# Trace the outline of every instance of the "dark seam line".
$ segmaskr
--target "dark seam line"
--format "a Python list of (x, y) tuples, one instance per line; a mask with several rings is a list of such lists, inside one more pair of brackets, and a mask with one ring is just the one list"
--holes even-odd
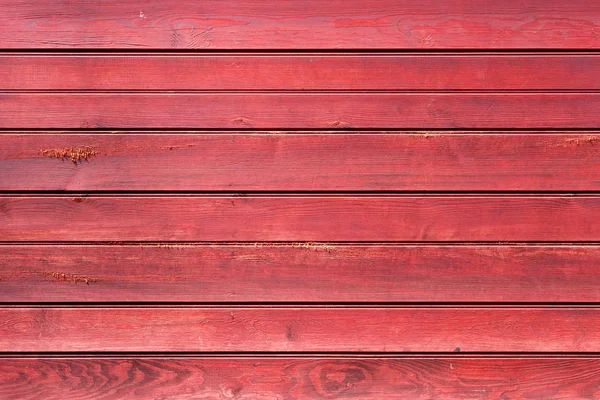
[(274, 301), (258, 302), (206, 302), (162, 301), (112, 301), (104, 302), (100, 301), (84, 302), (0, 302), (0, 308), (55, 309), (94, 309), (103, 308), (126, 309), (195, 309), (199, 308), (220, 309), (256, 309), (273, 310), (300, 309), (347, 309), (351, 310), (362, 309), (450, 309), (487, 309), (491, 310), (506, 309), (517, 309), (521, 310), (534, 309), (543, 309), (554, 310), (575, 308), (580, 309), (600, 309), (600, 302), (497, 302), (493, 301), (487, 302), (454, 302), (450, 301), (418, 302), (323, 302)]
[(11, 194), (1, 195), (0, 197), (67, 197), (67, 195), (79, 195), (89, 197), (129, 197), (133, 196), (146, 197), (196, 197), (201, 198), (210, 197), (229, 198), (233, 197), (242, 198), (250, 197), (261, 198), (280, 197), (284, 198), (307, 197), (317, 198), (328, 197), (376, 197), (380, 198), (393, 197), (403, 198), (428, 197), (472, 198), (485, 197), (517, 197), (521, 198), (538, 197), (548, 198), (559, 197), (599, 197), (600, 191), (464, 191), (372, 191), (368, 190), (358, 191), (327, 191), (323, 190), (311, 191), (264, 191), (172, 191), (130, 191), (101, 191), (97, 193), (88, 190), (68, 191), (50, 191), (42, 190), (36, 195), (31, 191), (25, 191), (19, 196)]
[(85, 358), (89, 357), (124, 358), (138, 357), (151, 358), (157, 357), (164, 358), (178, 357), (185, 358), (234, 358), (238, 357), (247, 358), (261, 357), (266, 358), (326, 358), (330, 357), (351, 358), (404, 358), (408, 359), (431, 358), (475, 358), (479, 359), (494, 358), (560, 358), (600, 358), (600, 352), (468, 352), (464, 351), (458, 352), (416, 352), (412, 353), (404, 352), (338, 352), (334, 351), (324, 352), (307, 351), (297, 352), (292, 351), (288, 352), (198, 352), (150, 352), (74, 352), (0, 352), (0, 358)]
[(533, 197), (546, 198), (550, 197), (569, 198), (600, 197), (600, 190), (550, 190), (546, 191), (540, 190), (154, 190), (149, 190), (0, 190), (0, 197), (43, 197), (56, 198), (72, 196), (87, 197), (130, 197), (135, 196), (151, 198), (188, 197), (195, 198), (216, 197), (220, 198), (251, 197), (261, 198), (278, 197), (292, 198), (299, 197), (305, 198), (340, 197), (373, 197), (382, 198), (395, 197), (399, 198), (410, 197), (438, 197), (461, 198), (490, 197), (517, 197), (524, 198)]
[(513, 48), (471, 48), (467, 47), (461, 48), (432, 48), (428, 49), (418, 48), (350, 48), (335, 49), (327, 48), (272, 48), (206, 49), (202, 50), (179, 48), (171, 49), (146, 47), (140, 48), (122, 47), (106, 48), (84, 47), (73, 47), (51, 48), (40, 47), (18, 48), (0, 48), (0, 52), (9, 54), (36, 53), (42, 52), (47, 53), (83, 54), (90, 53), (131, 53), (184, 54), (204, 55), (202, 54), (269, 53), (275, 54), (284, 53), (293, 53), (302, 54), (309, 53), (332, 54), (343, 54), (352, 53), (361, 54), (365, 53), (382, 54), (395, 53), (402, 54), (406, 53), (413, 54), (459, 54), (470, 53), (474, 54), (513, 53), (517, 54), (526, 53), (553, 53), (584, 54), (600, 54), (600, 49), (584, 48), (535, 47)]
[(297, 94), (308, 95), (336, 95), (340, 94), (349, 95), (377, 94), (384, 95), (410, 95), (414, 94), (423, 95), (466, 94), (491, 95), (513, 94), (526, 95), (532, 94), (536, 95), (585, 94), (600, 94), (600, 89), (566, 89), (562, 88), (554, 89), (455, 89), (352, 89), (263, 89), (182, 89), (175, 88), (169, 89), (55, 89), (51, 88), (43, 89), (12, 89), (1, 88), (0, 94), (21, 95), (34, 95), (38, 94), (47, 95), (144, 95), (230, 95), (234, 96), (258, 94), (273, 95), (293, 95)]
[(367, 247), (371, 246), (402, 247), (406, 246), (413, 247), (417, 246), (421, 247), (480, 246), (512, 247), (523, 246), (542, 246), (563, 247), (580, 246), (593, 247), (600, 246), (600, 241), (308, 241), (304, 240), (292, 241), (203, 241), (167, 240), (161, 241), (153, 240), (141, 241), (50, 241), (0, 241), (0, 246), (110, 246), (159, 247), (166, 244), (179, 245), (183, 248), (210, 246), (235, 247), (289, 247), (307, 243), (313, 244), (316, 246), (324, 244), (339, 247)]
[(600, 49), (596, 50), (587, 48), (567, 49), (530, 49), (526, 48), (520, 49), (495, 49), (491, 48), (475, 49), (370, 49), (241, 49), (209, 49), (205, 50), (187, 49), (138, 49), (134, 48), (106, 49), (35, 48), (29, 49), (0, 49), (0, 57), (34, 57), (38, 56), (73, 57), (125, 57), (129, 56), (142, 57), (163, 57), (167, 56), (174, 57), (257, 57), (321, 57), (392, 57), (396, 56), (404, 57), (469, 56), (484, 57), (488, 56), (509, 57), (514, 55), (519, 57), (528, 56), (536, 57), (555, 56), (590, 56), (594, 57), (600, 55)]
[(163, 128), (149, 127), (144, 127), (140, 128), (119, 126), (111, 127), (103, 127), (83, 128), (79, 127), (67, 128), (38, 127), (33, 126), (31, 127), (12, 127), (0, 128), (0, 134), (19, 132), (55, 132), (67, 134), (72, 133), (91, 133), (96, 132), (100, 133), (105, 132), (115, 133), (115, 131), (122, 132), (167, 132), (171, 133), (184, 132), (223, 133), (227, 132), (254, 133), (278, 131), (283, 133), (288, 132), (295, 133), (299, 132), (308, 133), (314, 132), (319, 133), (340, 134), (356, 132), (432, 132), (479, 132), (483, 133), (488, 132), (502, 132), (509, 133), (514, 132), (525, 133), (572, 132), (596, 132), (600, 131), (600, 127), (580, 127), (576, 128), (568, 127), (554, 127), (532, 128), (515, 127), (515, 128), (496, 127), (486, 128), (477, 127), (473, 128), (465, 127), (442, 128), (438, 127), (408, 127), (404, 128), (390, 127), (346, 128), (334, 128), (330, 127), (316, 128), (290, 128), (272, 127), (250, 128), (221, 128), (199, 127), (178, 127), (174, 128), (170, 127)]

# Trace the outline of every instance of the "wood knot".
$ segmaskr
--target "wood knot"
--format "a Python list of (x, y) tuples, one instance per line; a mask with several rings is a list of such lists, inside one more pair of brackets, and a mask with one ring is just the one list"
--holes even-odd
[(295, 341), (298, 339), (298, 335), (297, 334), (292, 326), (287, 326), (286, 329), (286, 337), (288, 341)]
[[(319, 395), (327, 397), (336, 396), (344, 392), (350, 391), (362, 382), (371, 380), (371, 374), (364, 368), (358, 364), (341, 362), (339, 363), (326, 363), (318, 365), (310, 371), (309, 378), (314, 388)], [(353, 393), (353, 395), (358, 395), (361, 393)]]

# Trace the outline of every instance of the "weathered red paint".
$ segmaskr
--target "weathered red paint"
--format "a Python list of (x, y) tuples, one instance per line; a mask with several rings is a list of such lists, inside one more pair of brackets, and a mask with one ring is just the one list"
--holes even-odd
[(0, 92), (0, 113), (6, 116), (0, 120), (0, 128), (13, 129), (119, 128), (226, 129), (318, 129), (324, 130), (357, 128), (364, 129), (478, 129), (533, 128), (538, 129), (567, 128), (594, 129), (600, 126), (600, 93), (406, 93), (292, 93), (270, 92), (248, 93), (142, 93), (135, 92), (119, 93), (20, 93)]
[(600, 303), (600, 271), (594, 267), (600, 263), (600, 247), (593, 245), (539, 245), (533, 246), (511, 245), (402, 245), (303, 243), (209, 244), (149, 243), (110, 245), (90, 244), (0, 245), (0, 302), (58, 303), (115, 302), (260, 303), (274, 302), (314, 303), (365, 302), (369, 303), (410, 302), (465, 302)]
[(360, 132), (355, 133), (323, 132), (232, 132), (219, 134), (212, 132), (158, 132), (135, 133), (126, 131), (109, 133), (95, 132), (87, 134), (41, 133), (5, 133), (2, 138), (3, 145), (0, 149), (0, 168), (5, 172), (0, 184), (1, 190), (144, 191), (385, 191), (459, 191), (576, 190), (595, 191), (600, 189), (600, 137), (595, 131), (574, 133), (502, 132)]
[(0, 352), (99, 352), (393, 352), (417, 353), (434, 352), (597, 352), (600, 345), (600, 307), (452, 307), (448, 306), (432, 307), (295, 307), (290, 305), (261, 307), (87, 307), (0, 307)]
[(511, 399), (549, 399), (553, 398), (588, 399), (599, 396), (597, 382), (600, 377), (600, 360), (587, 357), (567, 357), (559, 358), (526, 356), (505, 359), (496, 357), (477, 358), (454, 356), (417, 358), (413, 357), (323, 357), (244, 358), (240, 357), (167, 358), (163, 357), (142, 358), (129, 356), (116, 358), (57, 358), (4, 359), (0, 365), (0, 396), (4, 399), (40, 399), (59, 400), (100, 398), (109, 400), (126, 398), (249, 398), (263, 400), (282, 398), (291, 400), (320, 399), (345, 399), (358, 398), (362, 400), (401, 399), (427, 400), (437, 398), (453, 400), (498, 398)]
[(599, 397), (600, 305), (599, 277), (600, 159), (600, 93), (600, 3), (587, 0), (459, 1), (418, 0), (202, 1), (116, 1), (20, 0), (0, 4), (0, 244), (0, 397), (12, 399), (127, 398), (351, 399), (491, 399), (554, 398), (586, 399)]
[(453, 241), (600, 241), (600, 197), (593, 195), (574, 196), (568, 195), (378, 195), (166, 195), (155, 196), (119, 195), (63, 196), (0, 196), (0, 236), (11, 241), (213, 241), (293, 241), (297, 242), (314, 241)]
[(0, 53), (0, 87), (5, 90), (226, 90), (234, 91), (249, 90), (368, 90), (534, 90), (600, 90), (600, 55), (593, 53), (498, 53), (492, 54), (470, 53), (295, 53), (284, 53), (77, 53), (73, 54), (51, 53)]
[(513, 48), (546, 49), (600, 49), (600, 4), (587, 0), (534, 0), (518, 1), (459, 0), (451, 1), (427, 0), (316, 0), (306, 1), (282, 0), (275, 3), (262, 0), (205, 1), (187, 0), (170, 1), (148, 0), (141, 3), (110, 0), (102, 2), (102, 8), (93, 0), (24, 0), (8, 2), (2, 6), (0, 22), (0, 48), (133, 49), (237, 49), (508, 49)]

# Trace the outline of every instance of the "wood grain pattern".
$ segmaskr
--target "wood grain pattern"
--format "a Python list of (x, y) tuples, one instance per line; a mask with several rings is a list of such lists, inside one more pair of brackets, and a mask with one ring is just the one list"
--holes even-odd
[(454, 191), (563, 190), (600, 190), (600, 137), (593, 132), (581, 132), (574, 134), (508, 133), (479, 132), (473, 133), (395, 133), (323, 134), (311, 132), (297, 133), (177, 133), (152, 134), (124, 132), (107, 134), (40, 134), (32, 133), (3, 133), (0, 150), (1, 190), (62, 190), (85, 191), (109, 190), (166, 191), (170, 190), (189, 191), (357, 191), (428, 191), (443, 190)]
[(535, 308), (455, 307), (326, 307), (222, 307), (177, 307), (49, 308), (37, 307), (0, 307), (0, 352), (303, 352), (534, 352), (599, 352), (600, 345), (600, 309), (596, 307), (539, 307)]
[(596, 358), (479, 358), (453, 357), (416, 359), (408, 358), (367, 358), (363, 359), (337, 358), (147, 358), (92, 359), (88, 358), (43, 359), (3, 359), (0, 365), (0, 396), (4, 399), (45, 399), (49, 400), (146, 398), (161, 399), (213, 399), (232, 398), (266, 400), (285, 399), (359, 399), (366, 400), (397, 399), (427, 400), (436, 398), (453, 399), (593, 399), (600, 396), (600, 361)]
[(169, 54), (145, 53), (97, 54), (0, 53), (0, 87), (6, 90), (420, 90), (600, 90), (600, 57), (596, 54), (537, 53), (511, 54), (500, 53), (492, 54), (468, 53), (455, 54), (391, 53), (341, 53), (337, 54), (309, 53), (205, 53), (201, 55), (181, 53)]
[(456, 1), (414, 0), (400, 2), (392, 0), (314, 0), (303, 2), (288, 0), (278, 1), (276, 5), (261, 0), (209, 1), (180, 0), (176, 1), (147, 0), (143, 4), (110, 0), (102, 2), (101, 8), (92, 0), (71, 1), (65, 0), (22, 0), (3, 3), (0, 21), (0, 48), (121, 48), (162, 49), (185, 48), (208, 49), (375, 49), (490, 48), (573, 48), (600, 49), (600, 6), (595, 1), (573, 0), (567, 3), (555, 0), (529, 0), (522, 2), (491, 2), (484, 0), (460, 0)]
[(552, 302), (600, 302), (600, 270), (600, 248), (596, 246), (558, 246), (352, 245), (341, 245), (318, 243), (293, 243), (285, 244), (262, 243), (253, 245), (218, 245), (160, 244), (107, 246), (97, 245), (0, 245), (0, 302), (68, 302), (72, 303), (99, 302), (210, 302), (225, 303), (248, 302), (295, 302), (299, 303), (340, 302)]
[(600, 397), (600, 197), (600, 3), (587, 0), (525, 0), (503, 2), (483, 0), (282, 0), (180, 1), (0, 0), (0, 399), (344, 399), (596, 399)]
[(600, 126), (600, 93), (533, 93), (462, 93), (427, 94), (407, 93), (247, 93), (143, 93), (37, 93), (19, 94), (5, 92), (0, 94), (0, 128), (61, 128), (203, 128), (226, 129), (254, 128), (261, 129), (338, 129), (353, 128), (376, 129), (396, 128), (417, 129), (467, 128), (565, 128), (594, 129)]
[(268, 196), (254, 195), (210, 196), (180, 196), (6, 196), (0, 197), (0, 237), (6, 241), (214, 241), (508, 241), (600, 241), (600, 235), (600, 197), (567, 195), (561, 196), (437, 196), (374, 196), (364, 195), (342, 196)]

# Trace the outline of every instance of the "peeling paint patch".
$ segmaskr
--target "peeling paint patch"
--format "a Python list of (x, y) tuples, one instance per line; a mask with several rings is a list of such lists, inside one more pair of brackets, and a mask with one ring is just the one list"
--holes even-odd
[(600, 136), (590, 136), (586, 137), (568, 139), (565, 141), (568, 143), (578, 145), (578, 146), (583, 143), (596, 144), (594, 143), (600, 142)]
[(253, 245), (257, 248), (264, 247), (289, 247), (309, 250), (314, 251), (324, 251), (330, 253), (335, 249), (331, 246), (325, 243), (304, 242), (292, 243), (288, 244), (280, 243), (258, 243), (258, 242)]
[(332, 127), (341, 128), (345, 128), (349, 127), (349, 123), (346, 122), (341, 120), (337, 120), (329, 123), (329, 126)]
[(156, 244), (156, 247), (162, 248), (173, 249), (178, 249), (190, 247), (194, 247), (194, 244), (183, 243), (179, 244), (163, 243), (160, 243)]
[(247, 125), (251, 125), (251, 121), (248, 119), (243, 117), (233, 118), (232, 122), (236, 124)]
[(55, 282), (81, 283), (85, 283), (86, 285), (97, 282), (97, 278), (90, 277), (86, 276), (69, 273), (55, 272), (45, 272), (45, 274), (51, 278)]
[(93, 147), (89, 146), (84, 146), (82, 147), (71, 147), (63, 149), (44, 149), (40, 150), (40, 155), (45, 157), (61, 159), (62, 160), (69, 159), (75, 164), (77, 164), (84, 161), (88, 161), (91, 157), (97, 155), (97, 151)]
[(165, 146), (161, 147), (161, 149), (168, 150), (180, 149), (185, 148), (190, 148), (195, 147), (195, 144), (185, 144), (183, 145), (177, 145)]

